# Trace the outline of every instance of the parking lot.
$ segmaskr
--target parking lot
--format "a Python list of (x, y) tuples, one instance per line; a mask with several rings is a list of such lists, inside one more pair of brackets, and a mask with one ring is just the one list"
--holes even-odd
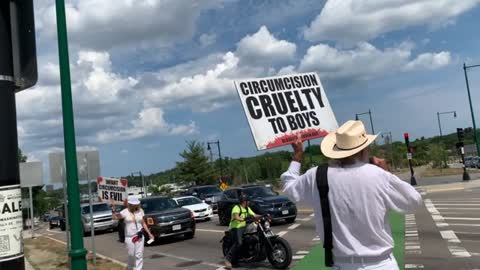
[[(145, 269), (162, 269), (171, 270), (187, 269), (191, 270), (216, 269), (223, 269), (223, 259), (220, 241), (228, 227), (219, 225), (218, 218), (216, 214), (212, 220), (197, 223), (196, 234), (194, 238), (190, 240), (185, 240), (181, 237), (177, 237), (163, 240), (145, 248), (144, 259), (145, 257)], [(274, 232), (284, 237), (291, 244), (294, 257), (292, 266), (298, 261), (302, 259), (315, 244), (319, 242), (315, 234), (314, 226), (311, 213), (302, 211), (298, 216), (297, 221), (292, 224), (288, 224), (280, 222), (271, 226)], [(99, 254), (110, 257), (123, 263), (127, 262), (127, 252), (124, 244), (119, 242), (117, 232), (97, 232), (95, 238), (96, 249)], [(57, 228), (50, 230), (46, 228), (42, 232), (47, 236), (65, 242), (65, 233)], [(254, 265), (258, 269), (272, 269), (266, 260), (264, 264)], [(84, 241), (86, 249), (91, 249), (91, 244), (90, 237), (85, 237)], [(240, 269), (248, 269), (241, 267)]]

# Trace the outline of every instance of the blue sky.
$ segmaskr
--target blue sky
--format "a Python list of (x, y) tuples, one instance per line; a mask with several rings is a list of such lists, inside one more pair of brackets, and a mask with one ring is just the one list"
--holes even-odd
[[(401, 140), (403, 132), (408, 132), (414, 137), (438, 135), (436, 112), (456, 110), (459, 116), (455, 119), (450, 115), (441, 116), (444, 133), (454, 132), (457, 127), (471, 126), (462, 66), (464, 61), (470, 64), (480, 64), (480, 40), (476, 34), (480, 19), (480, 0), (430, 0), (331, 0), (327, 2), (311, 0), (272, 1), (250, 0), (161, 1), (151, 0), (69, 0), (67, 4), (73, 96), (76, 115), (77, 144), (80, 149), (99, 149), (101, 158), (102, 175), (121, 176), (140, 170), (146, 173), (156, 172), (173, 167), (188, 140), (209, 141), (220, 140), (223, 155), (233, 157), (258, 155), (233, 83), (234, 79), (268, 76), (293, 72), (318, 72), (339, 123), (354, 118), (355, 114), (372, 109), (375, 131), (392, 131), (395, 140)], [(42, 160), (48, 169), (48, 153), (62, 150), (63, 142), (54, 4), (53, 0), (35, 0), (39, 74), (38, 85), (17, 95), (17, 104), (20, 147), (34, 160)], [(469, 71), (472, 94), (476, 116), (480, 121), (480, 68)]]

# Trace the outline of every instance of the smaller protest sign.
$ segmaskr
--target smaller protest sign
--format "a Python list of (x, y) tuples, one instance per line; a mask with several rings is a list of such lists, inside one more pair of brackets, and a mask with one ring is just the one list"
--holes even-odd
[(127, 180), (125, 179), (110, 178), (104, 177), (97, 177), (98, 196), (100, 201), (112, 202), (117, 205), (125, 205), (127, 201)]
[(323, 137), (337, 129), (338, 125), (320, 80), (316, 73), (304, 73), (281, 76), (239, 80), (234, 82), (247, 118), (258, 150), (263, 150), (290, 144), (296, 141), (298, 137), (306, 140)]

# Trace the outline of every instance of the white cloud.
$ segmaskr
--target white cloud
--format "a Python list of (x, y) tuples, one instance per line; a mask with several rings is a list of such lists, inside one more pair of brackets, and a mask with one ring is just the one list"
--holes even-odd
[(406, 70), (410, 70), (427, 69), (432, 70), (437, 69), (443, 67), (447, 65), (451, 62), (451, 56), (449, 52), (448, 52), (442, 51), (444, 52), (436, 53), (427, 53), (421, 54), (415, 59), (407, 64), (405, 68)]
[(237, 43), (237, 53), (240, 58), (247, 63), (252, 64), (258, 64), (262, 63), (275, 65), (274, 64), (287, 62), (294, 60), (296, 49), (296, 45), (285, 40), (279, 40), (270, 33), (266, 26), (261, 26), (258, 32), (252, 35), (247, 35)]
[(158, 108), (149, 108), (143, 110), (138, 114), (138, 118), (132, 121), (130, 127), (124, 128), (119, 130), (117, 129), (108, 129), (97, 133), (97, 140), (103, 143), (107, 143), (115, 141), (130, 140), (152, 135), (163, 135), (167, 134), (176, 135), (181, 135), (192, 134), (198, 131), (194, 121), (187, 125), (172, 125), (167, 123), (164, 118), (164, 113), (162, 109)]
[[(145, 137), (154, 134), (167, 135), (171, 134), (178, 135), (180, 130), (187, 135), (196, 129), (195, 123), (179, 124), (168, 123), (164, 118), (162, 108), (158, 107), (143, 108), (143, 96), (138, 94), (139, 79), (130, 76), (126, 76), (112, 71), (112, 65), (109, 53), (92, 51), (79, 51), (77, 60), (71, 64), (72, 84), (77, 140), (79, 144), (94, 144)], [(63, 145), (60, 88), (57, 77), (53, 76), (46, 84), (44, 79), (35, 88), (17, 93), (17, 107), (19, 123), (19, 139), (24, 144), (28, 144), (30, 149), (46, 149)], [(59, 66), (48, 62), (44, 64), (47, 68), (38, 68), (42, 73), (45, 69), (49, 73), (54, 74), (54, 68)], [(57, 80), (57, 84), (52, 83)]]
[(438, 26), (445, 24), (450, 24), (452, 19), (480, 4), (480, 0), (424, 0), (420, 1), (416, 0), (328, 0), (321, 12), (315, 19), (304, 31), (305, 38), (310, 41), (331, 40), (353, 43), (372, 39), (384, 33), (404, 29), (411, 26), (420, 25)]
[(199, 38), (200, 43), (202, 47), (207, 47), (215, 43), (217, 37), (215, 33), (210, 33), (212, 34), (202, 34)]
[[(66, 2), (67, 24), (69, 31), (69, 37), (75, 44), (79, 44), (83, 47), (102, 49), (125, 45), (153, 45), (157, 47), (167, 46), (190, 39), (195, 31), (195, 22), (203, 11), (221, 7), (224, 0), (207, 0), (199, 2), (194, 0), (136, 0), (71, 0)], [(36, 8), (37, 29), (46, 34), (48, 39), (54, 37), (56, 32), (55, 11), (54, 0), (47, 4), (43, 3)]]
[(381, 50), (366, 42), (360, 42), (353, 49), (344, 50), (338, 49), (325, 44), (320, 44), (310, 47), (300, 63), (299, 68), (300, 71), (318, 71), (322, 78), (339, 79), (347, 78), (353, 80), (357, 79), (366, 80), (378, 77), (384, 74), (389, 74), (400, 71), (407, 71), (427, 69), (437, 69), (445, 66), (450, 63), (450, 52), (430, 53), (422, 54), (412, 60), (412, 50), (414, 45), (411, 43), (403, 43), (396, 47), (388, 48)]

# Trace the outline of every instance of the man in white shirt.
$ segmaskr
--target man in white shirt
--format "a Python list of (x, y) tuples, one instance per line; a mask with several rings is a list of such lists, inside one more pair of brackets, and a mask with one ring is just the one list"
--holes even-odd
[[(328, 198), (330, 205), (333, 239), (333, 257), (334, 265), (338, 267), (333, 269), (383, 269), (394, 270), (399, 268), (392, 254), (394, 244), (387, 213), (391, 210), (401, 213), (412, 213), (423, 203), (420, 194), (410, 185), (389, 172), (385, 161), (375, 158), (369, 159), (368, 146), (376, 139), (377, 135), (367, 135), (362, 121), (348, 121), (335, 132), (330, 134), (323, 139), (321, 146), (321, 150), (324, 155), (331, 159), (327, 173), (329, 188)], [(300, 175), (300, 169), (303, 156), (303, 143), (300, 139), (293, 146), (295, 154), (288, 170), (281, 175), (284, 192), (297, 202), (303, 202), (314, 208), (316, 228), (319, 238), (324, 239), (324, 232), (321, 206), (316, 181), (317, 166)]]

